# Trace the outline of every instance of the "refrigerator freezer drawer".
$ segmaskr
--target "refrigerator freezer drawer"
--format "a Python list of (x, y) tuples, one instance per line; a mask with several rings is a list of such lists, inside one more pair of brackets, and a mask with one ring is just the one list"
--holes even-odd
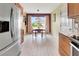
[(21, 51), (20, 50), (20, 46), (19, 48), (18, 42), (15, 42), (14, 44), (2, 51), (1, 50), (1, 54), (0, 55), (3, 56), (17, 56)]
[(3, 32), (5, 33), (0, 33), (0, 50), (1, 50), (5, 47), (12, 43), (13, 42), (10, 36), (10, 32)]

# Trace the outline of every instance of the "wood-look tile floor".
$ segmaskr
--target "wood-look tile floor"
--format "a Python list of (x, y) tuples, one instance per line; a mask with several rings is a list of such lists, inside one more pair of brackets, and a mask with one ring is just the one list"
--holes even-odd
[(22, 44), (21, 49), (22, 51), (20, 56), (59, 56), (58, 49), (56, 46), (57, 41), (56, 43), (55, 38), (54, 40), (52, 35), (45, 35), (47, 36), (42, 39), (43, 38), (39, 37), (41, 35), (38, 35), (36, 39), (31, 36), (33, 35), (26, 35), (24, 39), (25, 39), (24, 43)]

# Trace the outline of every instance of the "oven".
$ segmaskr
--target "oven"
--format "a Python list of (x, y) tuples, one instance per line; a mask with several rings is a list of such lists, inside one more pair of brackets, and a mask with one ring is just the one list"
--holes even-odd
[(74, 56), (79, 56), (79, 44), (78, 44), (75, 42), (71, 42), (71, 55)]

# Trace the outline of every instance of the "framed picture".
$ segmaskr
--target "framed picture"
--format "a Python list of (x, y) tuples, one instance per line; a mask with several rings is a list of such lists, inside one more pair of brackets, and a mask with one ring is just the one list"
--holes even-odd
[(56, 14), (52, 14), (54, 15), (54, 22), (56, 22)]

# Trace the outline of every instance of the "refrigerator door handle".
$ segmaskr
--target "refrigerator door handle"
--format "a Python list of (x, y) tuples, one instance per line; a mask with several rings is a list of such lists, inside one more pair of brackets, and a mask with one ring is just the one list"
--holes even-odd
[(10, 19), (10, 32), (12, 40), (14, 41), (13, 36), (14, 36), (13, 33), (13, 27), (12, 29), (13, 26), (11, 25), (14, 25), (14, 22), (12, 22), (12, 20), (15, 21), (12, 19), (14, 19), (13, 16), (13, 8), (11, 8)]

